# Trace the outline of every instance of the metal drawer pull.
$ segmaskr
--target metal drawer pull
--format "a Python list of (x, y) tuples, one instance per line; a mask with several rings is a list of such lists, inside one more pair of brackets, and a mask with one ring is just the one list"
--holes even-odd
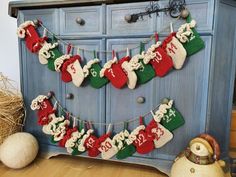
[(145, 103), (145, 97), (139, 96), (139, 98), (138, 96), (136, 100), (138, 104), (142, 104)]
[(84, 25), (85, 24), (85, 20), (80, 17), (77, 17), (76, 19), (76, 23), (80, 25)]
[(74, 97), (75, 96), (71, 93), (67, 93), (69, 94), (66, 94), (66, 99), (73, 99)]

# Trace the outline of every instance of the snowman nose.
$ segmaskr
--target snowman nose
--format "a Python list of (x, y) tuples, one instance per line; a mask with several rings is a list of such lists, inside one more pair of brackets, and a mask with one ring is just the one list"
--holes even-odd
[(198, 151), (201, 149), (199, 144), (198, 146), (197, 144), (196, 149)]

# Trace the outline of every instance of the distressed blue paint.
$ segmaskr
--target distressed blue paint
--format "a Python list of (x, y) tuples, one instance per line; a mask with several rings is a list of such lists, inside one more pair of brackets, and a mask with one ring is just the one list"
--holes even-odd
[[(60, 34), (63, 35), (98, 35), (103, 33), (103, 27), (104, 19), (102, 14), (103, 12), (103, 6), (95, 6), (91, 7), (82, 7), (68, 8), (64, 8), (60, 9)], [(82, 25), (81, 25), (76, 22), (76, 18), (78, 18), (78, 17), (82, 18), (86, 24)]]
[[(176, 107), (183, 115), (186, 121), (184, 126), (174, 131), (174, 139), (167, 145), (146, 155), (135, 154), (134, 156), (119, 162), (139, 163), (155, 167), (168, 174), (173, 159), (181, 150), (185, 148), (189, 140), (202, 132), (208, 132), (214, 135), (221, 144), (222, 158), (227, 158), (231, 108), (232, 104), (232, 97), (235, 73), (236, 52), (232, 49), (236, 48), (236, 22), (233, 18), (236, 14), (234, 3), (229, 0), (216, 1), (212, 0), (187, 0), (188, 7), (191, 11), (193, 17), (198, 23), (197, 29), (205, 42), (206, 48), (188, 59), (183, 69), (178, 71), (173, 71), (163, 78), (155, 78), (147, 84), (140, 86), (134, 90), (125, 89), (119, 90), (114, 88), (109, 84), (104, 88), (97, 90), (93, 89), (85, 82), (81, 88), (76, 88), (72, 83), (66, 84), (61, 81), (58, 73), (49, 71), (47, 67), (39, 64), (37, 56), (26, 50), (24, 41), (20, 41), (20, 60), (22, 89), (28, 113), (25, 130), (34, 134), (40, 142), (41, 150), (48, 153), (52, 152), (65, 153), (65, 149), (50, 144), (48, 137), (43, 134), (40, 127), (36, 125), (36, 113), (30, 110), (29, 106), (32, 99), (39, 94), (46, 94), (49, 90), (53, 90), (61, 101), (62, 105), (75, 115), (97, 122), (120, 122), (144, 114), (157, 105), (163, 97), (169, 97), (175, 100)], [(141, 40), (145, 40), (155, 31), (168, 24), (171, 18), (161, 13), (159, 17), (146, 18), (131, 25), (124, 21), (124, 16), (131, 13), (141, 11), (149, 2), (135, 3), (80, 7), (54, 8), (38, 10), (21, 10), (18, 17), (18, 24), (28, 19), (40, 18), (50, 30), (58, 34), (64, 39), (76, 46), (92, 50), (118, 50), (138, 46)], [(93, 57), (93, 53), (80, 51), (84, 64)], [(103, 63), (112, 58), (110, 54), (101, 53), (99, 57)], [(82, 17), (86, 22), (84, 26), (78, 26), (74, 20), (78, 16)], [(136, 99), (142, 95), (147, 101), (143, 104), (137, 104)], [(159, 33), (161, 40), (168, 35), (168, 29)], [(70, 100), (65, 99), (66, 93), (74, 93), (74, 99)], [(96, 126), (100, 135), (105, 132), (105, 126)], [(123, 125), (115, 126), (114, 133), (123, 130)], [(131, 129), (137, 126), (138, 122), (132, 122), (129, 128)], [(131, 55), (138, 53), (139, 47), (131, 51)], [(127, 54), (121, 51), (117, 56), (121, 58)], [(160, 7), (165, 6), (167, 1), (160, 1)], [(154, 41), (151, 41), (146, 45), (147, 49)], [(152, 117), (149, 116), (146, 121), (147, 124)], [(67, 46), (61, 46), (64, 50)], [(87, 156), (83, 153), (82, 158)], [(73, 50), (73, 54), (78, 52)], [(42, 35), (42, 29), (39, 30)]]

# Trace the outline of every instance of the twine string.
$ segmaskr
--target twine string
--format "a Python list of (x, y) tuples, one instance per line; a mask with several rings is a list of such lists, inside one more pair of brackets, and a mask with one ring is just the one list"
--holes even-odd
[[(63, 107), (58, 100), (53, 94), (52, 97), (52, 98), (56, 104), (57, 104), (61, 111), (65, 113), (66, 114), (68, 114), (71, 119), (74, 120), (80, 121), (80, 122), (85, 124), (88, 120), (83, 120), (79, 117), (77, 117), (73, 116), (70, 112), (63, 108)], [(129, 123), (134, 122), (139, 120), (140, 116), (136, 116), (138, 117), (135, 117), (131, 119), (117, 122), (111, 123), (96, 122), (92, 122), (93, 125), (99, 125), (106, 126), (110, 124), (115, 125), (124, 125), (124, 121), (125, 122)], [(152, 111), (157, 110), (159, 108), (160, 104), (158, 104), (155, 108), (141, 116), (144, 118), (145, 118), (149, 115), (150, 115)]]

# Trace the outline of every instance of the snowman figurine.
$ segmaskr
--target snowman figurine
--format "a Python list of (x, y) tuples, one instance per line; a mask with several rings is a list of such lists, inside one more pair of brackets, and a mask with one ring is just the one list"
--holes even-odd
[(223, 167), (225, 167), (225, 162), (221, 160), (219, 160), (220, 152), (220, 148), (216, 140), (211, 136), (207, 134), (201, 134), (200, 136), (190, 141), (189, 146), (183, 153), (177, 157), (171, 169), (171, 177), (226, 177), (223, 171)]

